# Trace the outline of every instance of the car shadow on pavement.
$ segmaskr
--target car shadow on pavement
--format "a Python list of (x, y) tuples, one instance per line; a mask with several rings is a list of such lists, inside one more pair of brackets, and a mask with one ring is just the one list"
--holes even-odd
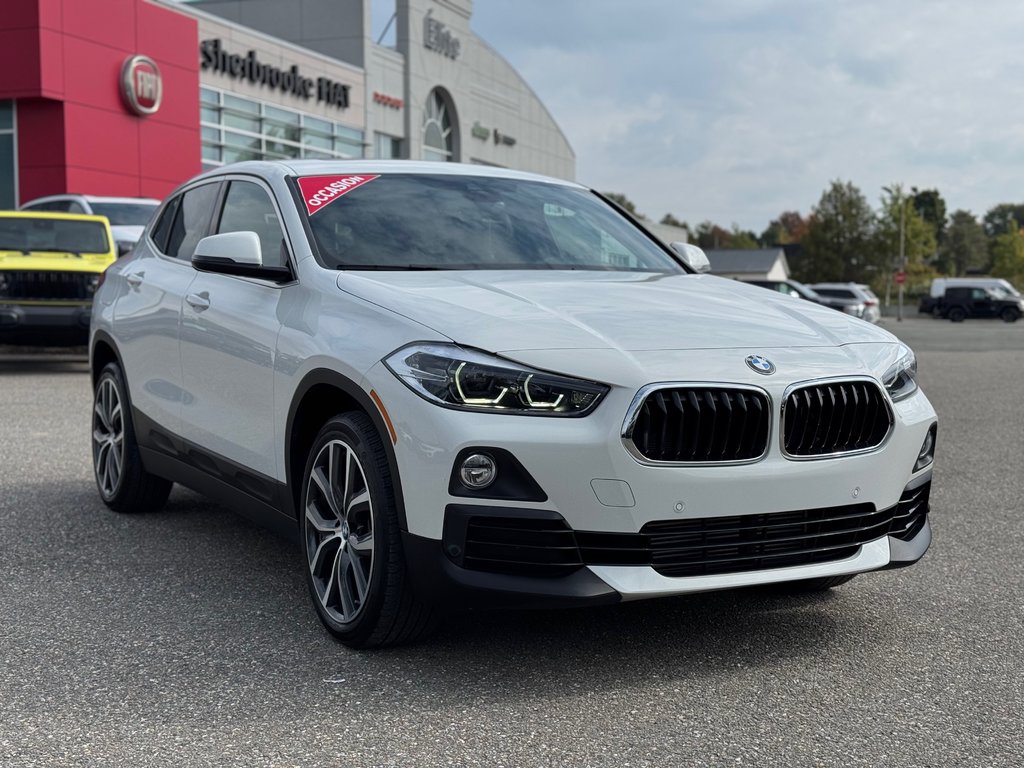
[[(321, 626), (310, 604), (297, 544), (261, 528), (189, 491), (176, 489), (163, 512), (120, 516), (105, 509), (85, 479), (54, 483), (19, 481), (2, 484), (6, 500), (0, 503), (0, 535), (17, 536), (26, 543), (25, 552), (12, 551), (11, 572), (23, 585), (8, 585), (18, 605), (41, 598), (43, 588), (69, 608), (72, 629), (63, 629), (72, 655), (107, 654), (111, 642), (127, 650), (137, 645), (140, 626), (151, 652), (181, 661), (176, 667), (182, 685), (205, 687), (237, 666), (260, 670), (267, 686), (286, 684), (297, 692), (315, 690), (328, 701), (334, 696), (364, 696), (382, 709), (413, 696), (427, 709), (475, 699), (529, 700), (587, 691), (732, 677), (742, 668), (768, 667), (793, 658), (827, 666), (832, 645), (876, 642), (887, 618), (864, 610), (864, 601), (843, 596), (858, 583), (818, 595), (792, 595), (770, 588), (734, 590), (576, 610), (478, 612), (445, 618), (435, 634), (416, 645), (357, 653), (339, 644)], [(61, 512), (61, 526), (55, 530), (52, 519), (22, 513), (19, 499)], [(54, 596), (52, 572), (74, 573), (74, 581), (57, 581)], [(316, 659), (316, 664), (294, 664), (295, 659)]]

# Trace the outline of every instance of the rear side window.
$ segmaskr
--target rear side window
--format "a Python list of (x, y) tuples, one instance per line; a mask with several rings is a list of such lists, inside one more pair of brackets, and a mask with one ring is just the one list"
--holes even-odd
[(207, 234), (211, 217), (215, 207), (220, 187), (220, 183), (210, 183), (190, 189), (181, 196), (169, 235), (165, 253), (171, 257), (190, 261), (199, 240)]
[(153, 229), (150, 236), (157, 248), (162, 253), (167, 254), (168, 243), (173, 222), (181, 200), (181, 196), (177, 196), (170, 201), (164, 209)]
[(820, 295), (837, 298), (851, 299), (856, 298), (852, 291), (841, 289), (818, 288), (814, 290)]
[(276, 211), (266, 191), (255, 183), (244, 181), (231, 181), (226, 196), (223, 210), (217, 232), (220, 233), (250, 231), (255, 232), (260, 240), (263, 265), (268, 266), (284, 266), (286, 262), (284, 240), (284, 234)]

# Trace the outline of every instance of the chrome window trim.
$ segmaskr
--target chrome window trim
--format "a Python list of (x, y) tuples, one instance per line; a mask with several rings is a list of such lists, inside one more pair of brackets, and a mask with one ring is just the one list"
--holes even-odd
[[(880, 451), (887, 445), (894, 431), (895, 415), (890, 397), (883, 384), (872, 376), (862, 375), (860, 376), (838, 376), (817, 378), (791, 383), (784, 391), (780, 405), (779, 418), (779, 448), (783, 457), (792, 461), (814, 461), (862, 455)], [(788, 398), (793, 391), (822, 384), (845, 383), (862, 382), (872, 384), (878, 388), (889, 417), (889, 427), (884, 437), (876, 446), (850, 451), (842, 451), (825, 454), (803, 455), (789, 454), (785, 447), (785, 415)]]
[[(769, 453), (775, 424), (775, 404), (771, 395), (765, 388), (751, 384), (715, 381), (668, 381), (648, 384), (642, 387), (633, 398), (625, 416), (620, 434), (623, 445), (628, 454), (638, 463), (645, 466), (660, 467), (708, 467), (749, 465), (763, 461)], [(665, 389), (686, 388), (701, 388), (738, 389), (759, 393), (766, 398), (768, 406), (768, 433), (764, 450), (759, 456), (749, 459), (717, 461), (693, 461), (685, 462), (652, 460), (643, 455), (634, 444), (631, 437), (640, 409), (647, 398), (653, 392)]]

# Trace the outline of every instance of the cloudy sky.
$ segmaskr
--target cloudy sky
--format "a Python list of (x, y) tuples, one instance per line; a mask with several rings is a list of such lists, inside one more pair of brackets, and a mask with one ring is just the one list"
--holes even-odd
[(894, 183), (941, 190), (950, 211), (964, 207), (980, 215), (995, 203), (1024, 201), (1024, 2), (919, 0), (860, 1), (727, 0), (475, 0), (472, 26), (514, 65), (544, 101), (576, 150), (578, 180), (599, 189), (626, 193), (652, 219), (669, 212), (693, 224), (706, 219), (759, 232), (784, 209), (807, 213), (833, 178), (854, 182), (877, 208), (882, 186)]

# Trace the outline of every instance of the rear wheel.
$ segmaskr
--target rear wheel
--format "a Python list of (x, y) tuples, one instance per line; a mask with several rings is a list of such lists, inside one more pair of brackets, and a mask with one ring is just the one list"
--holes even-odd
[(949, 320), (956, 323), (964, 321), (966, 317), (966, 313), (964, 309), (960, 307), (953, 307), (948, 312), (948, 316)]
[(114, 363), (109, 363), (102, 371), (96, 383), (92, 421), (92, 441), (94, 464), (94, 474), (100, 495), (105, 504), (114, 511), (128, 513), (159, 510), (165, 503), (172, 487), (172, 482), (146, 472), (143, 466), (135, 437), (127, 391), (120, 368)]
[(302, 538), (308, 586), (316, 610), (325, 627), (346, 645), (357, 648), (393, 645), (415, 640), (433, 626), (433, 610), (415, 596), (404, 562), (397, 511), (388, 463), (381, 439), (369, 418), (364, 413), (352, 412), (328, 420), (316, 438), (307, 460), (302, 491)]
[(1001, 318), (1004, 322), (1011, 323), (1015, 322), (1020, 318), (1020, 313), (1013, 308), (1007, 307), (1001, 313)]

